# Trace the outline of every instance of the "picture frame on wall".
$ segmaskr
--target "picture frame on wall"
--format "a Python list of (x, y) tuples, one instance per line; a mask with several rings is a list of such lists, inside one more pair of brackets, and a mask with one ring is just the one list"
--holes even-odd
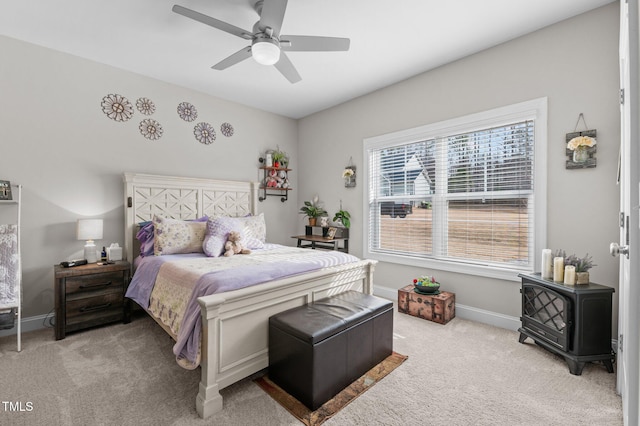
[(10, 181), (6, 180), (0, 180), (0, 200), (12, 200), (12, 194)]

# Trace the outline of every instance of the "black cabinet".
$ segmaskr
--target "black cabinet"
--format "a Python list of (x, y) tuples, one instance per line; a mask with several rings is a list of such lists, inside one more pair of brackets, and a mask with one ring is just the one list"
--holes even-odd
[(580, 375), (586, 362), (602, 361), (609, 372), (613, 372), (614, 354), (611, 347), (612, 301), (613, 288), (593, 283), (582, 285), (568, 285), (541, 278), (540, 274), (521, 274), (522, 314), (519, 342), (523, 343), (528, 336), (541, 346), (564, 357), (568, 365), (571, 374)]

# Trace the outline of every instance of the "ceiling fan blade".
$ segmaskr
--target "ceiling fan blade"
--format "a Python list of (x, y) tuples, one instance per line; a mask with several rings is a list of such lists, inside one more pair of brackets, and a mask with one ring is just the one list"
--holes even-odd
[(345, 38), (314, 36), (286, 35), (280, 36), (281, 50), (288, 51), (348, 51), (350, 46), (350, 39)]
[(253, 35), (251, 32), (203, 14), (184, 7), (179, 5), (173, 5), (172, 11), (176, 13), (210, 26), (248, 40), (253, 40)]
[(251, 57), (251, 46), (247, 46), (226, 58), (215, 65), (211, 68), (218, 70), (223, 70), (244, 60)]
[(259, 28), (263, 30), (268, 27), (273, 29), (273, 33), (275, 36), (279, 36), (287, 5), (288, 0), (264, 0), (262, 6), (262, 10), (260, 15)]
[(279, 61), (274, 65), (292, 84), (294, 84), (301, 81), (301, 77), (289, 59), (287, 55), (283, 52), (281, 52)]

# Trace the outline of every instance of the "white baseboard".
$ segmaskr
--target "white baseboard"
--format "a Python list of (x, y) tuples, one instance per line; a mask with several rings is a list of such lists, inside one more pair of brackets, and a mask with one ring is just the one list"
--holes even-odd
[[(49, 316), (49, 314), (31, 317), (22, 318), (21, 323), (21, 334), (24, 333), (41, 329), (46, 328), (50, 328), (44, 324)], [(17, 328), (15, 325), (12, 329), (0, 330), (0, 337), (3, 337), (17, 334)]]
[[(514, 317), (460, 304), (456, 302), (455, 310), (456, 312), (456, 317), (487, 324), (506, 329), (516, 331), (521, 325), (520, 317)], [(374, 286), (374, 294), (387, 299), (396, 301), (397, 299), (398, 290), (386, 287), (378, 286)]]

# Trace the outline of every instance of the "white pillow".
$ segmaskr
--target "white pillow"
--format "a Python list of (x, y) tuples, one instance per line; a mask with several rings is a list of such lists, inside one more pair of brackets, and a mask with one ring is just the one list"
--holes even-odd
[(243, 237), (246, 239), (241, 242), (245, 245), (250, 249), (263, 248), (266, 241), (266, 224), (264, 218), (264, 214), (260, 213), (259, 215), (253, 216), (248, 216), (237, 218), (243, 224)]
[(206, 227), (206, 222), (190, 221), (171, 219), (155, 216), (153, 220), (154, 226), (154, 255), (182, 254), (187, 253), (195, 253), (203, 251), (202, 245), (205, 237)]

